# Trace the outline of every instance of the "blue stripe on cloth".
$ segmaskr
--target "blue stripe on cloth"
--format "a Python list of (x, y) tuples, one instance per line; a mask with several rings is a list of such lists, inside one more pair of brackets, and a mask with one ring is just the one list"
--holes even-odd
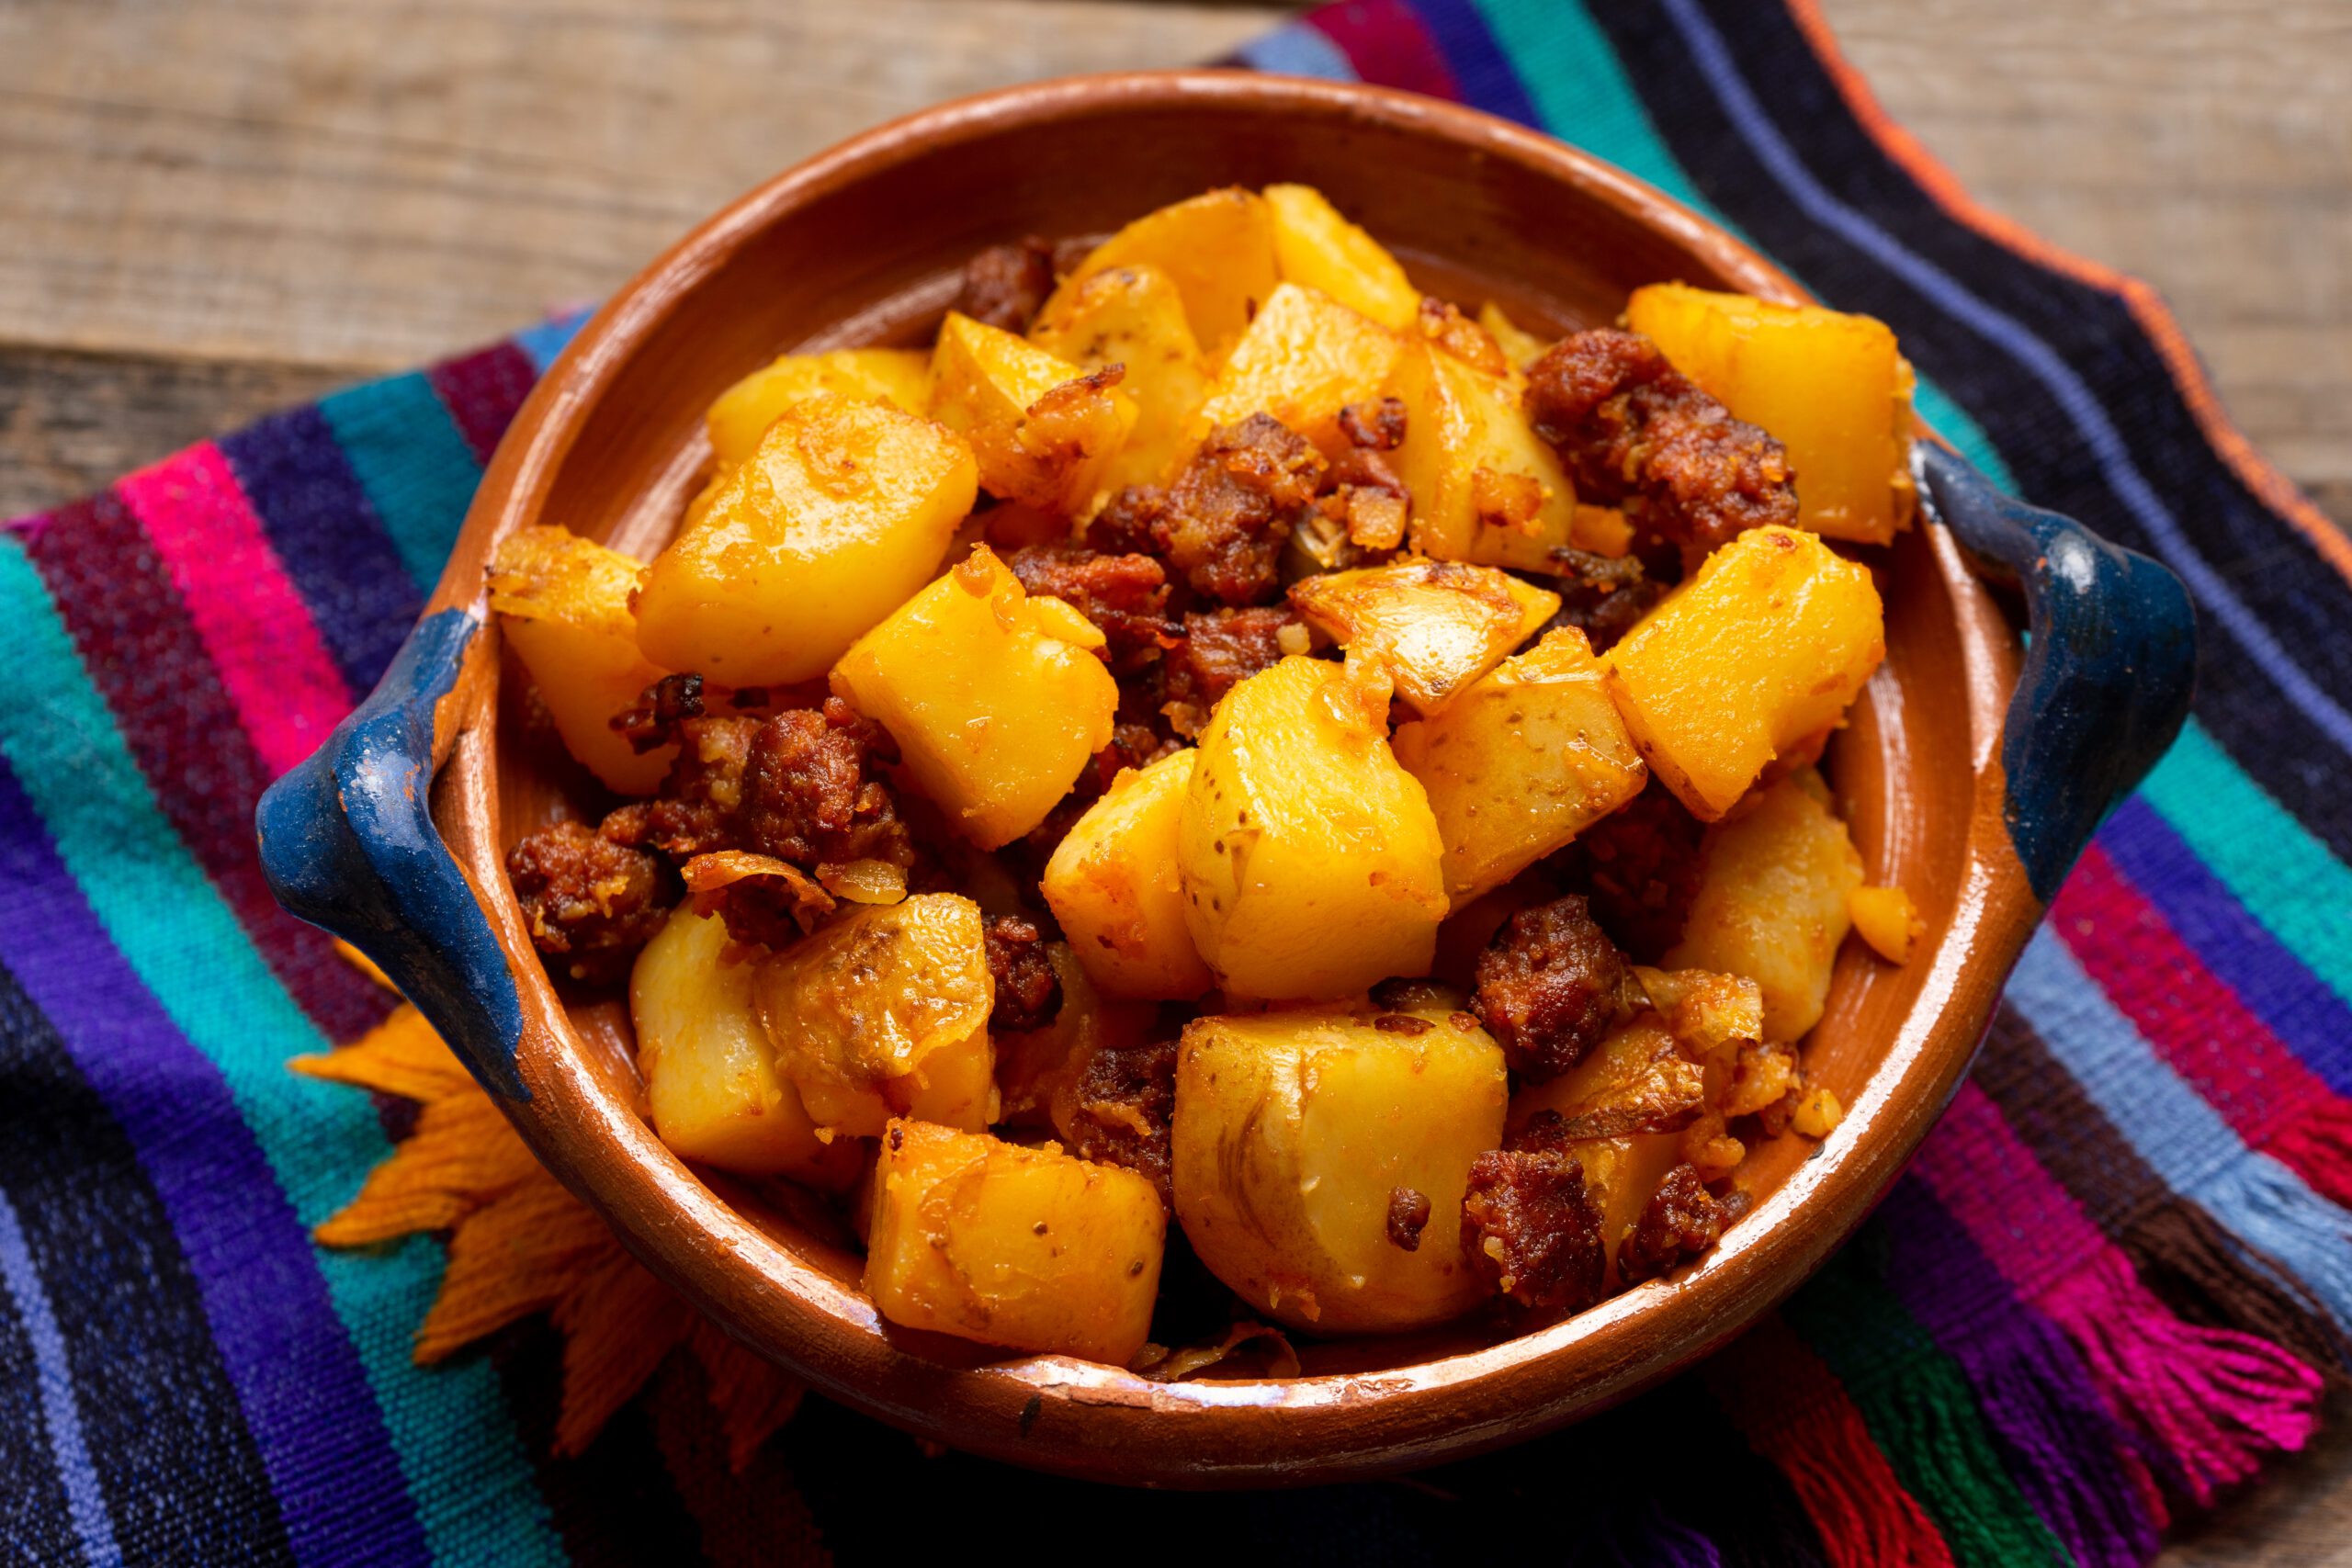
[(7, 1479), (0, 1488), (0, 1562), (40, 1564), (74, 1562), (77, 1558), (79, 1542), (70, 1519), (70, 1510), (50, 1454), (36, 1360), (22, 1323), (0, 1293), (0, 1476)]
[(424, 372), (410, 372), (352, 387), (322, 399), (317, 406), (388, 530), (413, 582), (428, 593), (439, 578), (481, 475), (479, 463)]
[(120, 1564), (122, 1556), (84, 1438), (77, 1398), (61, 1335), (39, 1272), (36, 1269), (12, 1202), (0, 1191), (0, 1282), (12, 1299), (32, 1350), (51, 1458), (67, 1501), (69, 1515), (89, 1564)]
[(1470, 0), (1408, 0), (1439, 49), (1467, 105), (1530, 127), (1540, 126), (1540, 117), (1521, 78)]
[(2019, 365), (2048, 392), (2082, 438), (2109, 487), (2145, 530), (2166, 563), (2181, 575), (2201, 605), (2229, 632), (2279, 691), (2337, 748), (2352, 757), (2352, 717), (2290, 658), (2258, 615), (2200, 555), (2139, 468), (2103, 404), (2070, 365), (2018, 321), (1998, 310), (1941, 268), (1905, 246), (1819, 183), (1763, 108), (1723, 39), (1694, 0), (1657, 0), (1687, 45), (1693, 62), (1751, 151), (1802, 213), (1877, 263)]
[(511, 341), (526, 354), (538, 374), (543, 375), (593, 314), (593, 310), (583, 308), (559, 314), (514, 334)]
[(1294, 22), (1276, 28), (1242, 47), (1238, 57), (1257, 71), (1352, 83), (1358, 77), (1344, 53), (1327, 36), (1303, 23)]
[(2267, 1255), (2291, 1272), (2344, 1327), (2352, 1328), (2352, 1214), (2314, 1192), (2278, 1160), (2249, 1149), (2222, 1117), (2161, 1060), (2046, 926), (2028, 943), (2007, 993), (2053, 1056), (2166, 1185), (2207, 1209), (2249, 1249), (2243, 1261), (2267, 1274)]

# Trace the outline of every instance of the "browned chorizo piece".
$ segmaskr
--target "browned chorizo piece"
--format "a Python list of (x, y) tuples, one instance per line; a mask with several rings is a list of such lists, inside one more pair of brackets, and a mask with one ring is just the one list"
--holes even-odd
[(1432, 1213), (1432, 1203), (1427, 1195), (1412, 1188), (1400, 1186), (1393, 1189), (1390, 1194), (1385, 1221), (1386, 1235), (1390, 1244), (1406, 1252), (1418, 1251), (1421, 1234)]
[(1129, 486), (1114, 496), (1090, 527), (1089, 543), (1102, 552), (1155, 554), (1199, 596), (1227, 605), (1261, 604), (1281, 589), (1277, 560), (1301, 513), (1313, 505), (1329, 467), (1315, 447), (1262, 412), (1234, 424), (1215, 427), (1170, 486)]
[(751, 742), (742, 774), (740, 827), (743, 847), (807, 867), (871, 859), (907, 868), (914, 863), (913, 846), (888, 787), (874, 766), (897, 755), (886, 734), (838, 698), (827, 698), (822, 710), (789, 709), (760, 723)]
[(1380, 452), (1393, 451), (1402, 444), (1408, 433), (1408, 407), (1402, 399), (1393, 396), (1385, 396), (1372, 401), (1346, 404), (1340, 412), (1339, 423), (1341, 432), (1354, 449)]
[(1721, 1203), (1707, 1190), (1692, 1165), (1676, 1165), (1653, 1195), (1632, 1233), (1621, 1243), (1617, 1258), (1620, 1276), (1629, 1285), (1665, 1274), (1688, 1258), (1698, 1256), (1718, 1240), (1726, 1219)]
[(1029, 593), (1057, 597), (1071, 604), (1103, 634), (1106, 644), (1100, 653), (1114, 675), (1134, 674), (1155, 661), (1176, 637), (1168, 611), (1169, 587), (1160, 562), (1144, 554), (1109, 554), (1066, 543), (1023, 547), (1009, 554), (1006, 563)]
[(674, 739), (676, 726), (683, 719), (700, 716), (704, 711), (704, 680), (698, 673), (670, 674), (646, 687), (637, 705), (610, 719), (610, 727), (630, 741), (633, 750), (641, 756)]
[(1680, 940), (1702, 870), (1704, 827), (1659, 781), (1653, 779), (1633, 801), (1584, 831), (1555, 863), (1566, 879), (1588, 886), (1590, 911), (1602, 929), (1636, 962), (1655, 964)]
[[(1182, 641), (1165, 655), (1160, 678), (1161, 711), (1174, 733), (1190, 739), (1206, 724), (1215, 705), (1236, 683), (1276, 663), (1288, 651), (1304, 651), (1306, 647), (1304, 620), (1285, 604), (1187, 613), (1182, 619)], [(1284, 631), (1293, 626), (1300, 629), (1289, 635), (1295, 648), (1286, 650)]]
[(1051, 1112), (1056, 1130), (1071, 1153), (1084, 1159), (1122, 1166), (1152, 1180), (1165, 1203), (1171, 1203), (1172, 1119), (1178, 1043), (1170, 1039), (1094, 1050), (1072, 1081), (1056, 1094)]
[(680, 751), (656, 798), (622, 806), (605, 819), (602, 831), (616, 841), (655, 850), (681, 861), (738, 844), (737, 815), (741, 802), (743, 774), (751, 746), (762, 722), (750, 716), (686, 716), (673, 726)]
[(638, 950), (660, 930), (674, 895), (665, 866), (650, 853), (614, 841), (583, 823), (567, 819), (525, 835), (507, 854), (507, 871), (536, 946), (558, 972), (589, 984), (607, 984), (623, 976)]
[(1798, 517), (1794, 479), (1783, 447), (1763, 431), (1733, 417), (1724, 406), (1674, 369), (1654, 343), (1640, 335), (1612, 328), (1569, 334), (1531, 366), (1524, 406), (1538, 434), (1556, 448), (1584, 502), (1623, 506), (1645, 525), (1702, 557), (1747, 529), (1771, 525), (1793, 526)]
[(1540, 1112), (1509, 1147), (1481, 1155), (1472, 1166), (1464, 1201), (1462, 1243), (1469, 1266), (1508, 1301), (1532, 1312), (1558, 1314), (1580, 1310), (1600, 1299), (1607, 1262), (1600, 1195), (1586, 1183), (1581, 1164), (1547, 1134), (1546, 1117), (1556, 1122), (1556, 1113)]
[(967, 263), (955, 308), (971, 318), (1014, 333), (1025, 333), (1055, 285), (1055, 245), (1032, 236), (1016, 244), (991, 246), (978, 253)]
[(983, 932), (986, 958), (994, 987), (994, 1005), (989, 1021), (991, 1031), (1017, 1032), (1040, 1029), (1049, 1022), (1061, 1005), (1062, 991), (1049, 959), (1044, 934), (1035, 923), (1020, 916), (990, 916), (984, 920)]
[(1477, 962), (1472, 1010), (1502, 1048), (1509, 1066), (1530, 1081), (1544, 1081), (1568, 1069), (1592, 1049), (1620, 1020), (1629, 970), (1623, 954), (1589, 915), (1585, 897), (1571, 895), (1513, 914)]
[(720, 852), (695, 857), (681, 868), (691, 908), (700, 915), (719, 917), (732, 942), (777, 952), (793, 945), (837, 908), (836, 902), (816, 881), (787, 863), (745, 852)]
[(1665, 597), (1671, 584), (1648, 573), (1638, 556), (1611, 558), (1562, 546), (1552, 553), (1560, 574), (1556, 585), (1562, 606), (1544, 629), (1571, 626), (1584, 632), (1593, 653), (1605, 653)]

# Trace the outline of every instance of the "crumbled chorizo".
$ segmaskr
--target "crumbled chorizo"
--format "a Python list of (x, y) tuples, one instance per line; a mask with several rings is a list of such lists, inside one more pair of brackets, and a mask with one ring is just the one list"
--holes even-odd
[(1623, 506), (1649, 526), (1701, 557), (1747, 529), (1770, 525), (1794, 525), (1797, 511), (1793, 477), (1783, 447), (1762, 431), (1733, 417), (1724, 406), (1674, 369), (1653, 342), (1637, 334), (1611, 328), (1574, 333), (1553, 346), (1530, 368), (1525, 407), (1538, 434), (1558, 450), (1583, 502)]
[(1670, 1171), (1647, 1203), (1634, 1227), (1620, 1245), (1617, 1259), (1620, 1275), (1628, 1286), (1666, 1274), (1686, 1258), (1701, 1255), (1718, 1239), (1726, 1220), (1722, 1205), (1706, 1189), (1694, 1167), (1680, 1163)]
[(1544, 629), (1569, 626), (1583, 631), (1594, 654), (1605, 653), (1665, 597), (1671, 584), (1649, 573), (1637, 555), (1611, 558), (1561, 546), (1551, 552), (1559, 575), (1557, 586), (1562, 606)]
[(1654, 779), (1634, 800), (1585, 830), (1557, 863), (1566, 878), (1588, 886), (1590, 912), (1609, 936), (1637, 962), (1655, 964), (1679, 941), (1699, 886), (1702, 866), (1704, 827), (1659, 781)]
[(642, 755), (675, 739), (676, 727), (682, 719), (700, 716), (704, 711), (704, 681), (697, 672), (667, 675), (645, 688), (637, 705), (612, 717), (610, 727), (628, 739), (635, 752)]
[(1386, 1236), (1391, 1245), (1408, 1253), (1417, 1251), (1420, 1243), (1421, 1234), (1433, 1212), (1431, 1201), (1426, 1194), (1408, 1187), (1400, 1186), (1393, 1189), (1389, 1196), (1385, 1225)]
[(1402, 444), (1408, 433), (1408, 407), (1401, 398), (1390, 395), (1367, 402), (1352, 403), (1343, 406), (1339, 416), (1340, 429), (1353, 448), (1383, 452), (1393, 451)]
[(913, 847), (888, 785), (876, 774), (875, 762), (896, 758), (887, 734), (838, 698), (828, 698), (822, 710), (789, 709), (761, 722), (752, 739), (741, 778), (741, 836), (744, 847), (805, 866), (872, 859), (907, 868), (914, 863)]
[(1288, 604), (1188, 613), (1182, 617), (1183, 639), (1163, 660), (1160, 683), (1161, 710), (1176, 735), (1191, 738), (1205, 725), (1217, 702), (1240, 681), (1272, 666), (1288, 651), (1304, 651), (1285, 647), (1285, 628), (1298, 627), (1294, 638), (1306, 631), (1303, 618)]
[(1014, 550), (1004, 559), (1029, 593), (1053, 596), (1068, 602), (1101, 631), (1106, 640), (1101, 655), (1115, 675), (1133, 674), (1155, 661), (1174, 639), (1175, 628), (1168, 615), (1169, 590), (1165, 571), (1159, 561), (1143, 554), (1107, 554), (1068, 543), (1027, 546)]
[(507, 853), (507, 872), (537, 948), (572, 978), (595, 985), (621, 978), (637, 951), (660, 930), (674, 895), (663, 863), (646, 852), (616, 842), (582, 822), (566, 819), (526, 834)]
[(1472, 1010), (1501, 1046), (1510, 1067), (1532, 1081), (1557, 1077), (1587, 1055), (1620, 1020), (1629, 970), (1623, 954), (1590, 917), (1584, 897), (1572, 895), (1515, 913), (1477, 961)]
[(1587, 1184), (1581, 1163), (1539, 1133), (1513, 1141), (1521, 1145), (1481, 1154), (1471, 1168), (1463, 1205), (1462, 1245), (1469, 1266), (1498, 1292), (1521, 1308), (1549, 1314), (1578, 1311), (1601, 1298), (1607, 1258), (1600, 1195)]
[(681, 869), (691, 907), (698, 915), (720, 917), (732, 942), (740, 946), (779, 951), (795, 943), (837, 908), (834, 898), (820, 885), (790, 863), (770, 857), (736, 850), (697, 855)]
[(1072, 1081), (1056, 1095), (1051, 1115), (1057, 1132), (1073, 1154), (1084, 1159), (1124, 1167), (1151, 1179), (1165, 1203), (1172, 1201), (1172, 1119), (1178, 1045), (1173, 1039), (1094, 1050)]
[(679, 861), (737, 845), (745, 765), (761, 720), (743, 716), (684, 717), (674, 726), (679, 752), (658, 796), (620, 807), (605, 818), (602, 831), (616, 841), (655, 849)]
[(1050, 961), (1044, 935), (1036, 924), (1020, 916), (990, 916), (984, 921), (983, 933), (987, 963), (994, 986), (994, 1006), (989, 1021), (991, 1031), (1016, 1032), (1038, 1029), (1049, 1022), (1062, 1003), (1062, 990)]
[(995, 245), (978, 252), (966, 265), (955, 308), (973, 319), (1014, 333), (1025, 333), (1056, 284), (1055, 244), (1031, 236), (1015, 244)]
[(1234, 424), (1215, 427), (1170, 486), (1129, 486), (1113, 497), (1090, 527), (1089, 543), (1106, 553), (1153, 553), (1182, 577), (1193, 593), (1226, 605), (1246, 605), (1266, 601), (1281, 587), (1277, 559), (1301, 513), (1313, 505), (1329, 467), (1315, 447), (1262, 412)]

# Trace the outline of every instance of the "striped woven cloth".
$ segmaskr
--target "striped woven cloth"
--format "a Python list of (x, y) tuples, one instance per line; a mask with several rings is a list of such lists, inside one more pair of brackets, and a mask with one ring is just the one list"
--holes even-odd
[(1765, 1324), (1709, 1366), (1583, 1427), (1412, 1481), (1290, 1495), (1148, 1501), (940, 1455), (815, 1399), (735, 1471), (687, 1357), (672, 1357), (578, 1454), (556, 1440), (561, 1339), (537, 1318), (428, 1369), (410, 1353), (449, 1255), (438, 1235), (329, 1252), (310, 1236), (405, 1135), (413, 1111), (285, 1068), (380, 1022), (390, 999), (270, 900), (251, 852), (254, 801), (370, 687), (424, 600), (497, 436), (573, 322), (269, 417), (0, 536), (0, 1551), (27, 1561), (504, 1562), (878, 1560), (907, 1546), (907, 1513), (1119, 1551), (1143, 1506), (1159, 1544), (1305, 1562), (1419, 1560), (1510, 1544), (1637, 1563), (2143, 1562), (2171, 1519), (2311, 1436), (2324, 1387), (2345, 1376), (2352, 1274), (2352, 547), (2229, 427), (2173, 322), (2145, 287), (2061, 254), (1979, 209), (1871, 102), (1805, 0), (1356, 0), (1310, 14), (1244, 51), (1250, 66), (1400, 85), (1535, 124), (1626, 168), (1745, 234), (1830, 302), (1889, 321), (1922, 372), (1921, 407), (1972, 460), (2013, 490), (2165, 561), (2189, 583), (2206, 626), (2196, 716), (2172, 755), (2104, 828), (2026, 955), (1972, 1082), (1862, 1236)]

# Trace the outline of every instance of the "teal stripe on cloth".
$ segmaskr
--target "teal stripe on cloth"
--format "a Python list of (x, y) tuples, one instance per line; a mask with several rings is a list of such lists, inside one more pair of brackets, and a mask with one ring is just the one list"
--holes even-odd
[[(329, 1046), (264, 965), (153, 801), (20, 543), (0, 537), (0, 659), (17, 683), (17, 700), (0, 705), (0, 747), (114, 944), (174, 1022), (218, 1069), (301, 1224), (314, 1227), (348, 1199), (390, 1148), (368, 1100), (345, 1088), (287, 1072), (286, 1056)], [(413, 1333), (431, 1305), (447, 1260), (438, 1242), (418, 1236), (370, 1254), (317, 1253), (328, 1294), (362, 1362), (432, 1547), (441, 1562), (565, 1562), (492, 1368), (479, 1359), (427, 1370), (412, 1361)]]
[(481, 476), (481, 468), (424, 372), (410, 372), (356, 386), (323, 398), (318, 406), (385, 525), (408, 573), (428, 593), (437, 581)]

